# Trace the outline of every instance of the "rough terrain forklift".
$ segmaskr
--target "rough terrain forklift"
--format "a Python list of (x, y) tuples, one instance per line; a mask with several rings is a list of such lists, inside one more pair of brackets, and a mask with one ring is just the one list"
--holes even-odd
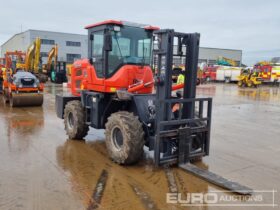
[[(196, 33), (189, 34), (176, 32), (170, 29), (160, 30), (156, 27), (121, 21), (110, 20), (88, 26), (88, 59), (78, 60), (73, 64), (71, 78), (71, 94), (62, 94), (56, 95), (56, 111), (59, 118), (64, 119), (65, 129), (69, 139), (81, 140), (86, 136), (90, 126), (97, 129), (105, 129), (105, 141), (110, 158), (118, 164), (131, 164), (137, 162), (142, 157), (144, 145), (154, 153), (154, 163), (158, 166), (168, 164), (177, 164), (182, 168), (214, 183), (240, 193), (245, 194), (249, 192), (235, 183), (230, 182), (210, 172), (200, 169), (188, 163), (192, 160), (197, 160), (209, 154), (211, 120), (212, 98), (196, 98), (197, 66), (200, 34)], [(172, 72), (173, 56), (186, 57), (185, 83), (172, 86)], [(154, 79), (151, 67), (153, 59), (157, 62), (153, 65), (157, 68), (157, 75)], [(178, 52), (173, 52), (174, 43), (178, 45)], [(182, 88), (184, 91), (173, 94), (171, 92)], [(155, 84), (156, 92), (152, 93)]]

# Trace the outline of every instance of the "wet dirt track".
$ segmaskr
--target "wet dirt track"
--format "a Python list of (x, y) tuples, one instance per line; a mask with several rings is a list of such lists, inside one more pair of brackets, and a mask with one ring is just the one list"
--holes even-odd
[[(139, 164), (127, 167), (117, 165), (108, 159), (104, 142), (103, 132), (91, 129), (85, 141), (73, 141), (67, 140), (62, 121), (56, 117), (54, 107), (56, 93), (62, 91), (61, 86), (49, 85), (45, 91), (45, 99), (43, 107), (11, 108), (0, 103), (0, 206), (0, 210), (13, 209), (127, 209), (218, 209), (210, 206), (186, 207), (176, 204), (166, 204), (166, 192), (179, 192), (185, 195), (189, 193), (200, 192), (206, 193), (214, 190), (222, 190), (177, 168), (154, 168), (152, 163), (148, 158), (144, 158)], [(198, 96), (210, 96), (214, 98), (212, 131), (210, 156), (205, 158), (198, 165), (222, 176), (248, 186), (256, 190), (279, 190), (275, 202), (279, 204), (280, 178), (280, 88), (264, 86), (258, 89), (238, 89), (236, 85), (210, 84), (201, 86), (197, 90)], [(249, 207), (222, 207), (221, 209), (250, 209)], [(265, 197), (266, 203), (272, 203), (272, 196)], [(251, 207), (251, 209), (272, 209), (270, 207)]]

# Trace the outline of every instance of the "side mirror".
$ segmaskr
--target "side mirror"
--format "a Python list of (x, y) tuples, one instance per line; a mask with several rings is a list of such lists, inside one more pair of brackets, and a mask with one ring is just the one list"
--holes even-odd
[(177, 54), (179, 55), (183, 55), (182, 46), (182, 41), (181, 37), (178, 37), (178, 41)]
[[(92, 53), (93, 48), (92, 43), (94, 39), (94, 35), (92, 34), (91, 33), (89, 37), (90, 43), (89, 47), (90, 49), (90, 56)], [(89, 58), (89, 62), (92, 66), (93, 62), (93, 61), (91, 57)]]
[(105, 37), (104, 50), (107, 51), (112, 51), (112, 37), (110, 33), (108, 32), (106, 33), (104, 39)]
[(92, 34), (90, 34), (90, 41), (93, 41), (94, 39), (94, 35)]

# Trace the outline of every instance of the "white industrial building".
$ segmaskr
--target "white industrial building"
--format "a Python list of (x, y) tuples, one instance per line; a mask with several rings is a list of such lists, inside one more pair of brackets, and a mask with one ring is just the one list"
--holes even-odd
[(1, 46), (1, 57), (4, 57), (5, 51), (13, 51), (17, 50), (26, 51), (29, 45), (38, 37), (41, 39), (41, 55), (43, 63), (45, 63), (48, 55), (48, 53), (54, 44), (58, 44), (58, 61), (65, 61), (71, 63), (76, 59), (87, 57), (87, 35), (74, 34), (68, 33), (56, 32), (37, 30), (28, 30), (21, 33), (16, 34), (3, 44)]
[(199, 54), (199, 63), (204, 62), (208, 64), (215, 64), (216, 61), (219, 56), (222, 56), (231, 59), (236, 60), (239, 65), (242, 64), (242, 50), (226, 49), (216, 48), (200, 47)]
[[(204, 47), (200, 47), (199, 52), (199, 58), (198, 63), (205, 63), (210, 65), (214, 65), (215, 64), (218, 57), (220, 56), (228, 58), (236, 61), (237, 64), (240, 65), (242, 64), (242, 50), (229, 49), (213, 48)], [(186, 63), (181, 59), (185, 59), (184, 58), (176, 57), (174, 59), (174, 63), (175, 65), (179, 65), (183, 63)], [(173, 49), (176, 54), (177, 51), (177, 46), (173, 46), (175, 47)], [(183, 51), (185, 54), (185, 47), (183, 47)]]
[[(1, 46), (1, 57), (4, 57), (5, 51), (12, 51), (17, 50), (26, 51), (29, 45), (34, 41), (36, 37), (41, 37), (41, 54), (43, 63), (47, 62), (46, 61), (47, 55), (49, 51), (54, 44), (58, 44), (58, 61), (65, 61), (71, 63), (76, 59), (83, 58), (87, 58), (87, 50), (88, 46), (87, 41), (87, 35), (75, 34), (68, 33), (56, 32), (37, 30), (28, 30), (18, 34), (16, 34), (3, 44)], [(199, 63), (204, 62), (208, 64), (214, 64), (219, 56), (223, 56), (232, 59), (236, 61), (240, 64), (242, 63), (242, 50), (224, 49), (214, 48), (200, 47), (199, 56)], [(180, 64), (181, 60), (179, 59), (174, 59), (175, 64)]]

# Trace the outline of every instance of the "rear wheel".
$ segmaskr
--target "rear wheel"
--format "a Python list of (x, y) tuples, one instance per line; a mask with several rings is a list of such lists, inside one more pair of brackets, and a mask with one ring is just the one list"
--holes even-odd
[(238, 81), (237, 85), (239, 86), (237, 87), (242, 87), (243, 83), (241, 79), (240, 81)]
[(73, 139), (82, 140), (87, 134), (89, 129), (88, 125), (85, 124), (86, 121), (85, 116), (85, 112), (83, 107), (80, 101), (75, 100), (67, 103), (64, 110), (64, 123), (66, 132), (69, 138), (69, 139)]
[(250, 79), (247, 83), (248, 88), (249, 87), (252, 87), (253, 85), (253, 83)]
[(143, 151), (143, 147), (145, 142), (144, 139), (144, 133), (142, 125), (136, 116), (131, 113), (125, 111), (121, 111), (111, 115), (108, 119), (105, 132), (106, 144), (109, 155), (112, 160), (119, 164), (131, 164), (136, 162), (142, 157)]

